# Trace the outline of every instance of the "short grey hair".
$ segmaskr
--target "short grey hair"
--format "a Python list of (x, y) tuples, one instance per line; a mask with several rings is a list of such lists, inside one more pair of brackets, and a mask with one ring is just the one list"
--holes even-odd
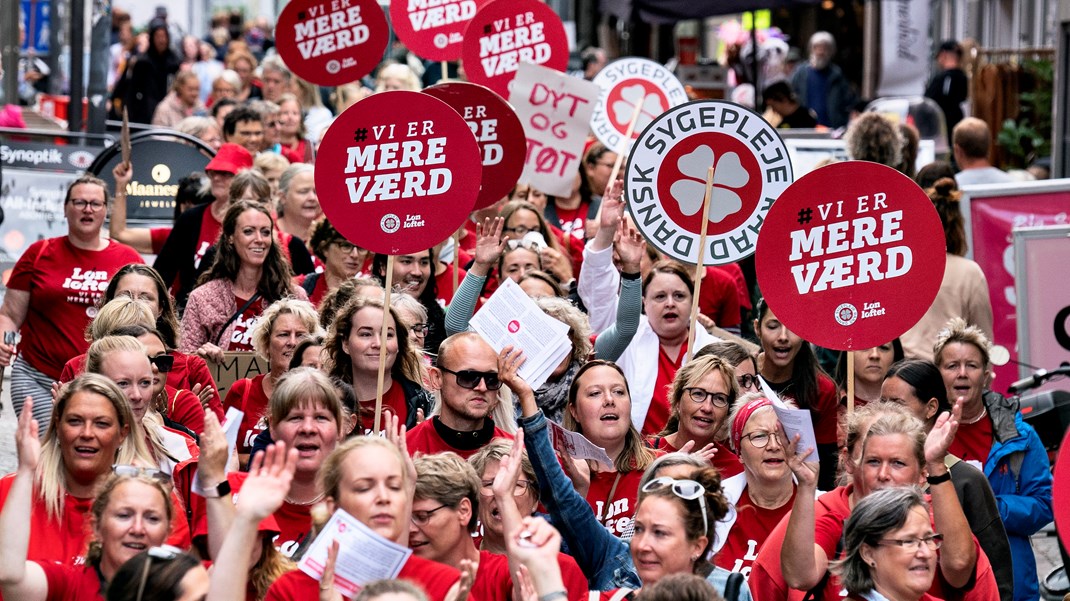
[(832, 34), (826, 31), (818, 31), (811, 36), (809, 40), (808, 46), (811, 50), (816, 44), (826, 44), (830, 46), (833, 53), (835, 53), (837, 47), (835, 39)]
[(873, 589), (875, 585), (868, 565), (862, 555), (862, 546), (876, 547), (883, 536), (905, 524), (910, 511), (917, 507), (928, 508), (920, 489), (913, 487), (890, 487), (873, 492), (858, 502), (844, 525), (844, 559), (830, 563), (830, 570), (839, 577), (843, 587), (852, 595), (862, 595)]
[(260, 63), (261, 73), (268, 71), (274, 71), (282, 73), (287, 80), (292, 79), (292, 72), (285, 64), (281, 57), (276, 54), (267, 57)]

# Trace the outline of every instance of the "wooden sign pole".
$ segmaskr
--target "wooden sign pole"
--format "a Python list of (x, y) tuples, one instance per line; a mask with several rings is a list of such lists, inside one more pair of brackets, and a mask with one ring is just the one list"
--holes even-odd
[(698, 253), (694, 276), (694, 289), (691, 309), (687, 353), (686, 357), (688, 361), (693, 357), (695, 332), (699, 310), (700, 289), (705, 269), (704, 262), (704, 252), (707, 238), (708, 214), (711, 199), (714, 174), (714, 167), (710, 166), (708, 170), (705, 193), (701, 213), (701, 221)]
[(383, 316), (379, 338), (380, 345), (375, 412), (373, 426), (373, 432), (377, 437), (380, 432), (384, 382), (387, 347), (388, 320), (390, 319), (390, 303), (394, 264), (394, 255), (388, 255), (385, 270), (385, 283)]
[(848, 417), (853, 412), (854, 408), (855, 392), (854, 394), (855, 384), (855, 379), (854, 364), (855, 360), (853, 351), (846, 351), (847, 355), (846, 368), (847, 377), (846, 381), (847, 385), (847, 411)]
[(609, 180), (610, 184), (616, 180), (620, 169), (622, 165), (624, 155), (629, 147), (634, 130), (641, 113), (642, 106), (642, 102), (638, 102), (636, 106), (625, 134), (618, 148), (613, 150), (616, 150), (617, 157), (614, 163)]

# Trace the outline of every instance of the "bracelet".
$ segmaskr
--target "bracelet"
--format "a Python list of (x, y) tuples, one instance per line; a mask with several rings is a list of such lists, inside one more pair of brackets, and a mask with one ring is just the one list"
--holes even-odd
[(940, 484), (946, 482), (951, 481), (952, 478), (949, 470), (943, 474), (938, 476), (927, 476), (926, 480), (930, 486)]
[(559, 590), (561, 591), (556, 591), (543, 595), (538, 598), (538, 601), (556, 601), (562, 599), (568, 599), (568, 596), (565, 590)]
[(621, 275), (622, 279), (631, 280), (637, 280), (641, 278), (641, 273), (637, 272), (638, 273), (632, 273), (622, 272)]

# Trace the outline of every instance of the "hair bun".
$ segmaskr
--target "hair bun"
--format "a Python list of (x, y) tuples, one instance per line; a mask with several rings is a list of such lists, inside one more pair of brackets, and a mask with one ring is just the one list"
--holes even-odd
[(958, 189), (957, 182), (952, 178), (948, 177), (944, 177), (939, 179), (934, 183), (933, 188), (938, 196), (943, 197), (948, 197)]

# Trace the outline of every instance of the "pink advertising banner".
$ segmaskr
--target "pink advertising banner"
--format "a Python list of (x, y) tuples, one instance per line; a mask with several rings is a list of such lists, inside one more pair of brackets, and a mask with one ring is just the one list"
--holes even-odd
[[(1014, 250), (1017, 274), (1018, 322), (1018, 352), (1021, 362), (1049, 370), (1058, 367), (1063, 361), (1070, 361), (1070, 296), (1065, 279), (1061, 274), (1070, 261), (1070, 225), (1018, 229), (1014, 230)], [(1070, 379), (1052, 379), (1042, 386), (1038, 390), (1060, 389), (1070, 391)], [(1023, 368), (1021, 376), (1026, 378), (1032, 370)]]
[[(1030, 372), (1020, 374), (1016, 363), (1019, 359), (1017, 315), (1018, 298), (1015, 287), (1014, 228), (1070, 224), (1070, 179), (1031, 182), (969, 186), (964, 187), (962, 210), (966, 223), (971, 258), (979, 264), (987, 278), (993, 314), (994, 344), (1005, 346), (1010, 353), (1011, 361), (1005, 365), (996, 367), (992, 388), (1003, 393), (1011, 383)], [(1049, 277), (1061, 277), (1065, 285), (1065, 276), (1057, 276), (1053, 270)]]

